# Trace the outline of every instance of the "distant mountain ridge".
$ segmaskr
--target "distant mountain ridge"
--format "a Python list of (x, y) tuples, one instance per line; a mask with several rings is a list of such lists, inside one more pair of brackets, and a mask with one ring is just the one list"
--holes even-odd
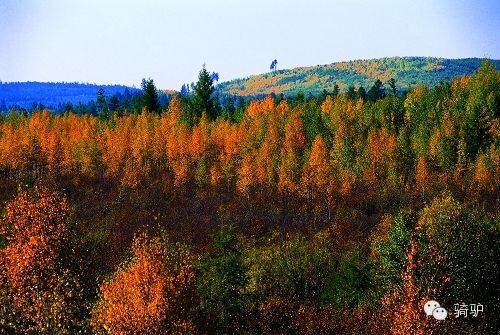
[(117, 94), (129, 95), (140, 91), (139, 89), (122, 85), (102, 85), (83, 83), (65, 83), (37, 82), (0, 82), (0, 110), (16, 106), (22, 108), (31, 108), (33, 103), (40, 103), (49, 108), (52, 108), (62, 104), (70, 103), (75, 105), (80, 103), (85, 104), (96, 99), (97, 91), (103, 87), (106, 96)]
[[(300, 92), (304, 93), (321, 94), (324, 90), (332, 92), (336, 83), (342, 91), (352, 85), (356, 87), (362, 86), (368, 89), (379, 78), (383, 83), (391, 78), (395, 78), (397, 86), (402, 89), (419, 84), (434, 86), (443, 81), (448, 81), (457, 76), (469, 75), (475, 72), (480, 66), (483, 59), (477, 58), (451, 59), (427, 57), (391, 57), (387, 58), (338, 62), (330, 64), (279, 70), (220, 83), (216, 86), (216, 90), (222, 94), (257, 97), (274, 93), (277, 94), (294, 95)], [(126, 98), (142, 91), (138, 88), (121, 85), (102, 85), (82, 83), (19, 82), (0, 82), (0, 112), (12, 107), (17, 107), (29, 109), (36, 103), (51, 108), (69, 103), (76, 105), (80, 103), (85, 104), (95, 100), (98, 89), (103, 88), (106, 96), (118, 94)], [(496, 68), (500, 70), (500, 60), (494, 60), (488, 59)], [(161, 90), (170, 95), (176, 92), (171, 90)]]
[[(419, 84), (434, 86), (440, 82), (450, 80), (457, 76), (470, 75), (480, 67), (482, 59), (478, 58), (451, 59), (427, 57), (392, 57), (386, 58), (337, 62), (331, 64), (280, 70), (221, 83), (216, 87), (219, 92), (245, 96), (253, 96), (283, 93), (287, 95), (295, 94), (299, 92), (306, 93), (318, 94), (325, 90), (331, 93), (336, 83), (342, 91), (352, 85), (357, 87), (362, 86), (369, 89), (378, 78), (384, 83), (391, 78), (395, 78), (398, 88), (405, 88)], [(489, 60), (498, 70), (500, 67), (500, 60)]]

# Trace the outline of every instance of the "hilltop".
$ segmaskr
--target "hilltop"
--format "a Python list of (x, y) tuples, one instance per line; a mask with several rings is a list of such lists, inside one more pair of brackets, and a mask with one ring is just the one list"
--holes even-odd
[[(336, 83), (342, 91), (351, 86), (362, 86), (366, 88), (372, 86), (377, 78), (384, 82), (392, 78), (396, 79), (398, 88), (405, 88), (419, 84), (426, 84), (432, 87), (443, 81), (450, 80), (457, 76), (470, 75), (480, 67), (482, 59), (478, 58), (450, 59), (426, 57), (392, 57), (388, 58), (339, 62), (331, 64), (280, 70), (221, 83), (216, 87), (220, 92), (246, 96), (251, 96), (283, 93), (288, 95), (300, 92), (318, 94), (325, 90), (332, 92)], [(500, 69), (500, 60), (490, 60), (496, 68)]]

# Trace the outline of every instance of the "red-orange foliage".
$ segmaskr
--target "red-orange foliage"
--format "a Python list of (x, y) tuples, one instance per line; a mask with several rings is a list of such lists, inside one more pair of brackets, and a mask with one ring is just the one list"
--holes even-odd
[(333, 98), (332, 100), (331, 96), (327, 96), (321, 107), (321, 111), (325, 114), (329, 114), (331, 111), (333, 107)]
[(382, 128), (379, 132), (374, 130), (368, 135), (368, 147), (371, 164), (367, 171), (365, 171), (365, 179), (373, 184), (382, 180), (385, 180), (390, 169), (394, 167), (394, 156), (397, 144), (395, 136), (389, 133), (386, 128)]
[(332, 166), (328, 158), (328, 151), (325, 143), (321, 135), (317, 135), (312, 147), (309, 159), (304, 168), (301, 181), (302, 187), (302, 192), (306, 197), (318, 202), (319, 203), (324, 203), (329, 209), (333, 202), (333, 196), (335, 189), (334, 178)]
[(208, 120), (206, 114), (207, 113), (203, 113), (202, 117), (198, 125), (193, 128), (189, 150), (193, 160), (198, 160), (206, 152), (208, 143)]
[[(164, 225), (178, 237), (203, 245), (211, 225), (199, 225), (226, 213), (249, 236), (259, 229), (276, 228), (299, 233), (308, 221), (322, 221), (307, 233), (325, 228), (324, 210), (337, 206), (332, 228), (342, 248), (355, 241), (363, 243), (376, 218), (394, 205), (416, 209), (433, 193), (445, 188), (461, 197), (471, 196), (476, 208), (485, 199), (484, 212), (494, 211), (499, 186), (500, 156), (497, 146), (499, 129), (495, 100), (497, 71), (484, 78), (461, 78), (454, 81), (450, 90), (416, 87), (403, 97), (390, 96), (379, 101), (365, 103), (342, 94), (322, 100), (318, 97), (277, 102), (271, 97), (250, 103), (246, 111), (240, 109), (227, 120), (222, 116), (210, 121), (204, 114), (192, 125), (179, 97), (173, 97), (166, 112), (159, 115), (150, 113), (128, 114), (108, 120), (89, 115), (52, 115), (47, 111), (35, 112), (30, 117), (13, 113), (6, 118), (0, 117), (0, 187), (2, 191), (21, 181), (47, 177), (65, 188), (77, 204), (96, 204), (94, 211), (79, 207), (78, 218), (88, 223), (72, 241), (79, 247), (98, 246), (94, 250), (105, 250), (104, 240), (115, 244), (112, 251), (122, 251), (140, 224)], [(73, 309), (70, 296), (78, 296), (78, 283), (62, 263), (61, 251), (67, 236), (68, 205), (63, 197), (41, 188), (29, 192), (21, 191), (16, 199), (9, 203), (1, 226), (0, 235), (0, 327), (6, 324), (2, 314), (9, 309), (8, 322), (22, 323), (21, 332), (42, 333), (51, 327), (58, 333), (70, 332), (72, 321), (61, 311)], [(162, 240), (140, 237), (134, 242), (132, 259), (101, 287), (100, 299), (93, 312), (93, 329), (112, 333), (194, 333), (189, 310), (193, 299), (193, 273), (190, 256), (182, 249), (171, 252)], [(391, 310), (372, 311), (373, 306), (359, 305), (354, 311), (347, 309), (338, 313), (343, 320), (340, 333), (389, 333), (389, 322), (395, 334), (422, 333), (428, 320), (421, 320), (422, 281), (414, 281), (415, 267), (420, 271), (413, 240), (411, 249), (406, 252), (409, 264), (404, 270), (404, 285), (385, 299)], [(264, 295), (261, 301), (251, 301), (249, 308), (259, 316), (260, 331), (267, 333), (332, 333), (328, 320), (329, 310), (313, 306), (317, 301), (290, 301)], [(112, 252), (113, 256), (97, 256), (89, 262), (94, 267), (86, 285), (102, 271), (96, 264), (114, 265), (121, 252)], [(383, 319), (374, 331), (360, 329), (375, 320)], [(0, 192), (2, 201), (10, 197)], [(431, 253), (434, 262), (438, 255)]]
[(304, 127), (299, 112), (293, 112), (285, 126), (285, 136), (284, 145), (281, 151), (281, 163), (279, 167), (278, 191), (292, 193), (296, 192), (300, 177), (301, 169), (300, 159), (301, 151), (305, 145), (305, 138)]
[(268, 96), (263, 100), (261, 101), (254, 101), (249, 105), (248, 110), (248, 114), (252, 117), (257, 117), (262, 115), (266, 113), (272, 112), (274, 109), (274, 100), (272, 97)]
[(110, 280), (102, 284), (100, 288), (100, 299), (92, 313), (92, 325), (96, 332), (104, 332), (108, 334), (188, 334), (194, 332), (194, 327), (190, 319), (190, 315), (194, 297), (194, 272), (191, 264), (193, 259), (184, 248), (168, 246), (164, 240), (158, 239), (149, 240), (143, 235), (136, 238), (132, 246), (133, 258), (131, 262), (118, 271)]
[(489, 150), (487, 154), (482, 153), (478, 156), (475, 168), (474, 175), (474, 180), (477, 186), (477, 189), (487, 191), (493, 191), (498, 188), (499, 181), (497, 176), (500, 172), (500, 155), (498, 150), (492, 145)]
[(416, 182), (418, 189), (422, 191), (423, 192), (429, 188), (430, 176), (430, 175), (425, 158), (421, 157), (419, 157), (416, 168), (415, 176)]
[(255, 154), (249, 154), (244, 156), (239, 174), (240, 177), (237, 183), (237, 187), (239, 191), (248, 196), (251, 189), (254, 185), (257, 180), (256, 177), (256, 173), (254, 165), (255, 163)]
[(174, 185), (180, 186), (186, 183), (188, 179), (189, 165), (190, 161), (188, 145), (190, 136), (189, 131), (186, 127), (178, 127), (172, 129), (168, 137), (167, 148), (167, 153), (168, 161), (174, 175)]
[(414, 277), (416, 265), (417, 244), (412, 238), (407, 254), (407, 264), (404, 272), (402, 276), (403, 282), (403, 286), (401, 292), (395, 291), (389, 296), (384, 299), (390, 314), (393, 316), (390, 333), (394, 335), (405, 335), (409, 334), (420, 335), (429, 334), (431, 329), (432, 321), (433, 316), (427, 316), (422, 309), (428, 298), (428, 296), (421, 297), (421, 290), (415, 282)]
[(7, 246), (0, 250), (0, 276), (3, 282), (7, 287), (9, 303), (13, 306), (14, 324), (21, 323), (26, 331), (34, 333), (45, 333), (49, 331), (56, 331), (63, 334), (68, 332), (74, 325), (72, 310), (72, 301), (79, 295), (78, 284), (68, 271), (62, 268), (59, 259), (59, 254), (66, 238), (69, 209), (65, 198), (43, 187), (37, 187), (31, 192), (21, 190), (16, 198), (8, 203), (5, 215), (1, 222), (0, 233), (4, 235), (7, 241)]

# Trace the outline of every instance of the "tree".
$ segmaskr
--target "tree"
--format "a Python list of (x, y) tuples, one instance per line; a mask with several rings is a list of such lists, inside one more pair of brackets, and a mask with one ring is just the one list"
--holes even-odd
[(430, 173), (428, 168), (427, 165), (426, 159), (423, 157), (419, 157), (417, 163), (415, 174), (415, 179), (417, 188), (422, 192), (429, 189), (431, 185), (430, 184)]
[(399, 335), (406, 335), (411, 328), (411, 334), (418, 335), (422, 335), (431, 333), (431, 322), (433, 321), (422, 312), (422, 306), (430, 298), (426, 294), (421, 286), (416, 283), (415, 279), (417, 264), (418, 245), (413, 238), (406, 250), (406, 257), (407, 261), (402, 274), (402, 287), (398, 290), (393, 290), (391, 295), (385, 296), (383, 299), (384, 304), (390, 306), (392, 317), (390, 329), (390, 334)]
[(370, 160), (371, 165), (368, 170), (371, 175), (368, 179), (371, 182), (383, 182), (384, 186), (388, 186), (386, 180), (392, 167), (394, 168), (393, 164), (397, 145), (397, 139), (385, 128), (383, 128), (379, 131), (371, 130), (368, 136), (367, 141)]
[(205, 64), (204, 64), (201, 71), (199, 72), (198, 81), (194, 87), (194, 94), (192, 102), (193, 109), (195, 114), (198, 118), (201, 117), (202, 113), (205, 111), (209, 119), (214, 120), (217, 116), (212, 95), (214, 91), (213, 80), (211, 75), (206, 69)]
[(275, 59), (274, 59), (271, 64), (270, 66), (270, 70), (275, 71), (277, 70), (277, 65), (278, 61)]
[(199, 269), (200, 273), (198, 283), (198, 289), (201, 299), (201, 305), (202, 309), (208, 312), (216, 321), (218, 326), (223, 332), (232, 333), (240, 333), (239, 329), (240, 327), (239, 323), (243, 315), (245, 304), (245, 295), (243, 291), (248, 282), (247, 272), (247, 268), (243, 261), (242, 246), (238, 240), (234, 226), (226, 224), (222, 224), (219, 232), (215, 234), (213, 242), (215, 249), (215, 253), (211, 255), (205, 255), (200, 262)]
[(357, 100), (358, 99), (366, 100), (367, 95), (366, 91), (364, 87), (360, 86), (358, 89), (356, 96)]
[(330, 305), (339, 310), (343, 308), (355, 309), (361, 304), (368, 301), (370, 297), (369, 293), (372, 285), (371, 273), (370, 272), (372, 265), (357, 247), (356, 249), (347, 251), (340, 259), (337, 271), (333, 274), (326, 285), (321, 297), (322, 303)]
[(153, 79), (149, 79), (145, 81), (143, 80), (143, 84), (142, 107), (150, 112), (159, 114), (161, 111), (160, 106), (158, 100), (158, 93), (154, 83)]
[(99, 117), (104, 118), (108, 118), (109, 116), (109, 111), (104, 92), (104, 88), (100, 88), (97, 93), (97, 97), (96, 102), (97, 110)]
[(189, 85), (183, 84), (181, 87), (180, 94), (181, 96), (185, 96), (188, 95), (189, 91)]
[(394, 216), (390, 215), (384, 216), (372, 236), (370, 259), (369, 261), (373, 263), (372, 274), (374, 284), (374, 293), (377, 297), (381, 297), (389, 293), (396, 287), (401, 287), (403, 283), (401, 274), (406, 265), (407, 259), (407, 255), (406, 250), (408, 249), (412, 232), (416, 224), (417, 217), (411, 210), (401, 210)]
[[(381, 227), (386, 234), (375, 239), (374, 254), (377, 260), (377, 277), (384, 278), (385, 286), (391, 293), (381, 299), (389, 308), (393, 317), (391, 329), (391, 334), (408, 334), (408, 329), (412, 329), (412, 334), (429, 334), (435, 323), (422, 312), (422, 305), (428, 300), (437, 300), (444, 306), (452, 306), (458, 301), (481, 301), (483, 305), (492, 304), (492, 314), (497, 314), (495, 287), (497, 272), (496, 264), (499, 256), (497, 225), (493, 217), (486, 216), (459, 203), (447, 192), (435, 199), (422, 210), (416, 223), (412, 218), (406, 219), (407, 223), (395, 221), (387, 227)], [(459, 333), (476, 333), (475, 326), (466, 320), (457, 320), (457, 322), (440, 325), (446, 334)], [(495, 325), (489, 325), (490, 329), (484, 329), (481, 333), (494, 333)], [(475, 278), (473, 284), (469, 278)]]
[(384, 97), (385, 95), (385, 91), (383, 87), (383, 83), (378, 79), (377, 79), (373, 86), (370, 89), (367, 94), (367, 96), (368, 100), (373, 101), (375, 101)]
[(0, 248), (0, 294), (4, 284), (7, 289), (7, 304), (13, 307), (6, 315), (0, 315), (0, 325), (9, 324), (22, 330), (22, 333), (33, 334), (72, 334), (78, 332), (79, 321), (76, 314), (83, 309), (79, 284), (74, 275), (61, 264), (61, 254), (68, 237), (68, 228), (69, 206), (64, 197), (43, 187), (36, 187), (32, 192), (20, 191), (17, 197), (8, 203), (5, 216), (0, 222), (0, 235), (5, 237), (7, 244), (6, 248)]
[(351, 99), (354, 99), (356, 96), (356, 91), (355, 87), (351, 85), (352, 86), (349, 86), (346, 92), (347, 96)]
[(387, 83), (391, 90), (392, 95), (396, 95), (397, 93), (397, 89), (396, 80), (393, 78), (392, 78), (388, 80)]
[[(299, 237), (289, 238), (282, 242), (275, 242), (268, 246), (263, 246), (249, 250), (247, 260), (251, 285), (250, 290), (260, 298), (275, 297), (283, 298), (288, 301), (296, 300), (305, 302), (310, 301), (318, 301), (336, 267), (333, 265), (334, 259), (326, 235), (319, 234), (313, 239), (307, 239)], [(276, 240), (285, 238), (279, 235), (274, 235)]]
[(100, 286), (100, 299), (92, 312), (92, 327), (97, 333), (114, 334), (178, 334), (196, 333), (190, 317), (191, 310), (194, 304), (194, 272), (192, 266), (192, 258), (186, 248), (177, 245), (173, 246), (164, 238), (148, 239), (144, 234), (135, 238), (132, 248), (133, 257), (127, 264), (123, 265), (111, 279)]
[(334, 87), (332, 91), (332, 97), (335, 98), (340, 92), (340, 90), (338, 85), (335, 81), (334, 86)]
[(117, 112), (118, 110), (119, 104), (119, 100), (117, 96), (116, 95), (112, 95), (109, 100), (108, 107), (111, 112)]
[(278, 191), (291, 194), (295, 192), (299, 183), (301, 170), (301, 154), (305, 144), (305, 138), (303, 122), (299, 113), (295, 112), (289, 118), (285, 126), (285, 140), (281, 150), (281, 160), (279, 168)]
[(218, 82), (219, 80), (219, 73), (217, 72), (212, 72), (211, 77), (213, 81)]
[(486, 153), (482, 153), (478, 155), (476, 162), (474, 174), (475, 188), (474, 186), (476, 192), (481, 191), (493, 191), (497, 190), (500, 183), (499, 179), (494, 177), (495, 173), (495, 168), (499, 169), (498, 168), (498, 163), (496, 164), (494, 163), (495, 159), (497, 162), (499, 158), (499, 152), (495, 148), (493, 144)]
[(333, 189), (334, 189), (332, 168), (328, 159), (328, 153), (326, 145), (321, 135), (317, 135), (313, 143), (309, 159), (304, 168), (301, 181), (302, 187), (302, 192), (315, 203), (319, 204), (323, 202), (329, 210), (330, 215), (330, 209), (333, 199)]
[[(498, 273), (496, 265), (499, 257), (498, 223), (496, 219), (466, 207), (453, 198), (450, 193), (445, 193), (435, 199), (427, 206), (422, 211), (417, 224), (419, 247), (419, 274), (417, 278), (428, 291), (434, 292), (435, 296), (441, 303), (451, 305), (457, 301), (480, 301), (486, 305), (489, 301), (494, 307), (496, 280)], [(470, 282), (469, 278), (475, 278), (474, 284)], [(473, 254), (470, 250), (474, 250)]]
[(248, 154), (244, 156), (239, 173), (239, 178), (236, 186), (239, 191), (247, 196), (248, 200), (250, 197), (250, 193), (255, 182), (257, 181), (256, 176), (255, 161), (256, 163), (256, 153), (251, 153), (253, 154)]
[(235, 105), (234, 104), (234, 100), (232, 96), (233, 95), (228, 94), (226, 98), (222, 113), (223, 118), (226, 120), (232, 120), (234, 119), (234, 115), (236, 111)]

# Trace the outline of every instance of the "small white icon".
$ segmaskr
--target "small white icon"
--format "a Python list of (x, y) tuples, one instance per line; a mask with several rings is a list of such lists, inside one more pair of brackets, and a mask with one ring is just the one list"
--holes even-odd
[(426, 302), (424, 306), (424, 310), (427, 316), (428, 316), (432, 315), (434, 318), (438, 320), (442, 320), (446, 319), (447, 315), (447, 311), (444, 307), (443, 309), (438, 302), (433, 300), (430, 300)]
[(431, 300), (429, 301), (427, 301), (424, 306), (424, 310), (427, 316), (433, 315), (433, 310), (440, 307), (440, 305), (437, 301)]
[(440, 307), (433, 309), (432, 315), (433, 315), (435, 319), (440, 320), (445, 320), (447, 316), (447, 310), (441, 307)]

